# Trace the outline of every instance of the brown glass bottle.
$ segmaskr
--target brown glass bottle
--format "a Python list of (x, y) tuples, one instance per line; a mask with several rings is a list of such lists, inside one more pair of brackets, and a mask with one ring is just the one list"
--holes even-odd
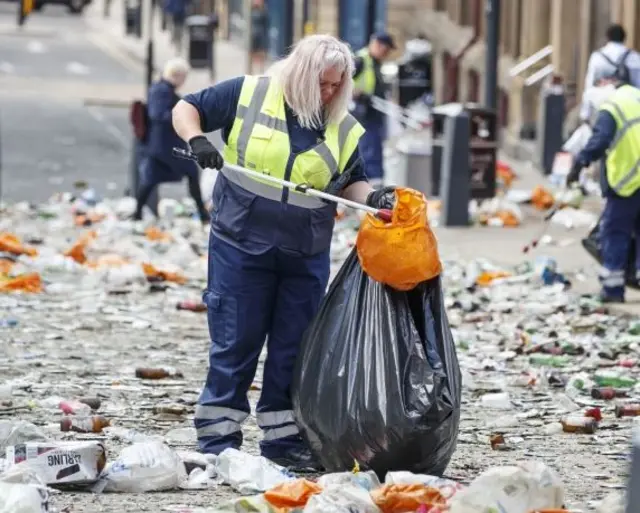
[(561, 420), (562, 427), (564, 432), (573, 433), (577, 433), (594, 434), (597, 428), (597, 422), (594, 418), (574, 416), (569, 416)]
[(640, 416), (640, 404), (627, 404), (625, 405), (617, 405), (615, 409), (615, 414), (617, 418), (626, 417), (633, 417)]
[(172, 369), (162, 368), (137, 368), (135, 372), (136, 377), (142, 379), (156, 380), (160, 379), (171, 378), (181, 378), (184, 376), (179, 372)]
[(103, 428), (110, 426), (110, 421), (103, 416), (95, 415), (97, 416), (85, 417), (81, 417), (69, 416), (62, 419), (60, 423), (60, 427), (61, 431), (66, 432), (70, 431), (82, 433), (98, 433), (102, 432)]

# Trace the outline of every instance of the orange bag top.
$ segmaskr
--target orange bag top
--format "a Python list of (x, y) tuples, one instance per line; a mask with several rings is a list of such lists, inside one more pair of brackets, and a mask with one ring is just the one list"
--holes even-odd
[(386, 223), (369, 213), (361, 223), (356, 242), (358, 257), (363, 270), (372, 278), (400, 291), (409, 291), (420, 283), (438, 276), (442, 270), (436, 239), (428, 223), (427, 212), (427, 203), (423, 194), (415, 190), (406, 188), (397, 188), (396, 193), (396, 205), (393, 211), (391, 223)]
[(446, 499), (437, 489), (420, 484), (387, 484), (371, 492), (371, 496), (374, 502), (383, 513), (403, 513), (416, 511), (422, 505), (426, 505), (436, 509), (439, 506), (446, 506)]

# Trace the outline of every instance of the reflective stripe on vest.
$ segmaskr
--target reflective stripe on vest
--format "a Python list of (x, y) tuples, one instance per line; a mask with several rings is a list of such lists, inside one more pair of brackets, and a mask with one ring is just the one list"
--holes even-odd
[[(325, 188), (332, 177), (343, 172), (349, 159), (355, 150), (365, 129), (347, 112), (338, 124), (327, 124), (323, 140), (319, 138), (317, 146), (295, 156), (290, 178), (285, 176), (291, 149), (284, 106), (284, 96), (279, 86), (268, 77), (247, 76), (242, 87), (235, 120), (224, 151), (224, 158), (226, 162), (262, 172), (270, 176), (288, 180), (297, 184), (304, 184), (320, 190)], [(239, 173), (228, 168), (223, 168), (222, 173), (228, 179), (256, 195), (277, 201), (282, 200), (282, 188), (270, 182)], [(305, 208), (314, 209), (324, 207), (326, 203), (296, 191), (289, 191), (288, 203)]]
[(357, 56), (362, 58), (363, 62), (362, 70), (354, 80), (354, 88), (368, 95), (374, 95), (376, 84), (376, 77), (373, 59), (369, 53), (368, 48), (363, 48), (356, 53)]
[(631, 195), (640, 188), (640, 91), (630, 86), (621, 86), (599, 109), (609, 112), (616, 122), (616, 133), (608, 151), (606, 163), (607, 180), (611, 188), (620, 196), (627, 197)]

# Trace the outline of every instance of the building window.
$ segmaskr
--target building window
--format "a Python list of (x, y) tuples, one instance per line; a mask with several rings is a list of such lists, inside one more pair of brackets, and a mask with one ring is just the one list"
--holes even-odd
[(447, 1), (445, 0), (436, 0), (435, 3), (435, 10), (440, 11), (445, 11), (447, 8)]

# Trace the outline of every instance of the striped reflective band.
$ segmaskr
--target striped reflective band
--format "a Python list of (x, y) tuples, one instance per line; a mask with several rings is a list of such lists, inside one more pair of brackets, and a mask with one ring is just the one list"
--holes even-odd
[(636, 117), (629, 120), (626, 118), (619, 106), (616, 103), (610, 102), (605, 103), (610, 106), (615, 110), (617, 115), (622, 123), (622, 126), (618, 129), (614, 138), (611, 144), (610, 143), (610, 148), (614, 148), (617, 144), (626, 134), (628, 130), (636, 125), (640, 124), (640, 117)]
[[(220, 437), (229, 435), (240, 431), (242, 422), (249, 416), (247, 412), (224, 407), (203, 405), (197, 405), (195, 412), (195, 421), (197, 434), (198, 438), (216, 436)], [(206, 421), (210, 422), (203, 426)]]
[[(248, 176), (225, 167), (220, 171), (227, 179), (246, 190), (258, 196), (268, 199), (280, 202), (282, 198), (282, 194), (281, 189), (256, 180)], [(328, 205), (319, 199), (303, 194), (291, 194), (288, 199), (288, 203), (295, 206), (307, 209), (318, 209)]]
[(640, 159), (638, 159), (632, 167), (615, 186), (612, 187), (615, 192), (619, 193), (625, 185), (633, 179), (636, 174), (640, 169)]
[[(247, 167), (246, 155), (254, 125), (259, 124), (283, 133), (288, 134), (286, 121), (261, 112), (262, 107), (270, 85), (270, 79), (266, 77), (259, 77), (248, 107), (242, 105), (238, 105), (236, 116), (244, 121), (237, 139), (237, 161), (240, 166)], [(324, 142), (313, 148), (322, 158), (329, 169), (332, 177), (339, 172), (339, 165), (326, 143)], [(339, 151), (343, 148), (350, 132), (357, 122), (353, 116), (346, 116), (340, 124), (338, 132), (338, 141)], [(305, 207), (309, 208), (319, 208), (317, 207)], [(295, 204), (291, 200), (289, 203)]]
[(291, 436), (299, 435), (299, 430), (295, 423), (292, 410), (283, 410), (285, 411), (267, 412), (259, 412), (255, 415), (259, 426), (264, 432), (264, 440), (274, 440)]
[(617, 270), (613, 271), (605, 268), (601, 268), (599, 275), (599, 279), (601, 283), (604, 287), (617, 287), (624, 286), (625, 282), (624, 271), (622, 270)]

